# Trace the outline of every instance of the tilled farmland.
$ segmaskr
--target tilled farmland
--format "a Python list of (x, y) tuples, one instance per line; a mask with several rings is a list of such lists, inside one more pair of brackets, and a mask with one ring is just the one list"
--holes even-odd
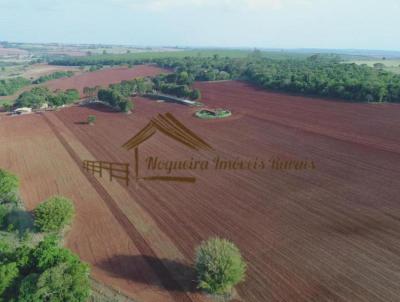
[[(237, 287), (237, 300), (245, 301), (399, 301), (400, 265), (400, 209), (398, 202), (400, 187), (400, 130), (394, 126), (400, 118), (400, 106), (383, 104), (352, 104), (266, 92), (239, 82), (196, 83), (201, 91), (205, 105), (211, 108), (226, 108), (233, 112), (232, 118), (208, 121), (194, 118), (194, 108), (137, 98), (135, 112), (129, 115), (113, 112), (104, 107), (75, 107), (45, 114), (0, 119), (0, 165), (20, 175), (22, 182), (22, 195), (29, 209), (51, 194), (62, 194), (73, 199), (77, 208), (77, 216), (66, 245), (92, 265), (94, 276), (141, 301), (208, 301), (195, 290), (194, 276), (191, 266), (196, 247), (203, 240), (213, 236), (227, 237), (240, 247), (248, 266), (247, 280)], [(92, 175), (80, 169), (82, 159), (130, 163), (132, 177), (134, 168), (134, 153), (121, 148), (123, 144), (147, 125), (151, 118), (166, 112), (170, 113), (213, 147), (212, 151), (194, 151), (159, 132), (139, 147), (141, 175), (168, 174), (168, 171), (149, 171), (146, 160), (150, 157), (173, 161), (194, 159), (210, 162), (207, 170), (171, 171), (172, 175), (196, 177), (196, 183), (182, 183), (134, 180), (127, 186), (122, 182)], [(256, 169), (215, 169), (213, 165), (218, 160), (264, 162), (265, 167)], [(313, 162), (312, 169), (275, 168), (274, 164), (290, 160)], [(92, 127), (83, 123), (91, 113), (97, 116), (96, 124)]]
[(97, 86), (106, 87), (111, 84), (118, 83), (125, 80), (130, 80), (136, 77), (141, 77), (152, 76), (166, 72), (166, 70), (150, 65), (140, 65), (130, 68), (124, 67), (104, 69), (92, 72), (88, 72), (68, 78), (64, 78), (51, 81), (45, 83), (45, 86), (53, 90), (59, 89), (64, 90), (73, 88), (78, 90), (82, 95), (84, 87), (93, 87)]

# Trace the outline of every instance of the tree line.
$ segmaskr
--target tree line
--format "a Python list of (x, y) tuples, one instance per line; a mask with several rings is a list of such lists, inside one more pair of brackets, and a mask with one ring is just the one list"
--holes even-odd
[(11, 95), (15, 93), (20, 89), (26, 86), (31, 84), (32, 83), (28, 80), (22, 77), (15, 77), (17, 78), (13, 78), (0, 80), (0, 96), (6, 96)]
[(31, 84), (40, 84), (52, 80), (66, 77), (70, 77), (74, 75), (74, 72), (70, 71), (58, 71), (51, 74), (39, 77), (37, 80), (31, 81), (23, 77), (19, 77), (7, 79), (0, 80), (0, 96), (7, 96), (12, 95), (22, 88)]
[[(164, 92), (187, 97), (190, 93), (183, 86), (177, 87), (183, 78), (187, 80), (185, 84), (189, 87), (191, 81), (245, 80), (262, 88), (279, 91), (299, 94), (335, 98), (340, 98), (345, 100), (361, 102), (400, 102), (400, 76), (391, 72), (363, 65), (343, 63), (336, 57), (320, 55), (313, 55), (307, 58), (269, 59), (263, 56), (256, 51), (243, 58), (221, 57), (217, 55), (209, 57), (172, 57), (137, 59), (130, 57), (115, 57), (111, 55), (86, 58), (69, 58), (52, 62), (53, 64), (68, 65), (84, 65), (98, 64), (107, 65), (130, 64), (156, 64), (161, 67), (168, 68), (174, 71), (175, 76), (161, 76), (162, 81), (157, 82), (157, 76), (154, 84), (159, 90)], [(176, 76), (176, 80), (169, 81)]]
[(74, 75), (74, 72), (72, 71), (58, 71), (51, 74), (42, 76), (31, 83), (35, 84), (39, 84), (52, 80), (63, 78), (70, 77)]

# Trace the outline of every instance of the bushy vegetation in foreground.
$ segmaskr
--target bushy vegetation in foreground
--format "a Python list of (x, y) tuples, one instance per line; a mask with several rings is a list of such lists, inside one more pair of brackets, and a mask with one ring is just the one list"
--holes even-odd
[(12, 203), (16, 202), (18, 197), (19, 181), (18, 177), (7, 171), (0, 169), (0, 204), (8, 202)]
[(39, 108), (46, 103), (51, 106), (60, 106), (72, 103), (80, 98), (79, 92), (75, 89), (69, 89), (65, 91), (61, 91), (51, 92), (48, 88), (44, 87), (35, 87), (28, 91), (24, 92), (16, 99), (15, 106), (18, 107), (24, 107)]
[(48, 81), (57, 79), (62, 78), (70, 77), (74, 75), (74, 72), (72, 71), (58, 71), (51, 74), (42, 76), (37, 79), (38, 80), (33, 81), (33, 84), (40, 84)]
[(5, 244), (1, 244), (0, 249), (0, 293), (1, 301), (6, 301), (10, 302), (14, 301), (25, 302), (48, 301), (72, 301), (81, 302), (85, 301), (90, 295), (89, 267), (80, 261), (78, 257), (68, 250), (59, 246), (58, 238), (54, 236), (48, 236), (35, 247), (21, 246), (15, 249), (10, 248)]
[(224, 295), (225, 294), (230, 294), (235, 285), (244, 280), (246, 269), (246, 265), (242, 258), (239, 249), (232, 243), (227, 240), (218, 238), (214, 238), (202, 243), (197, 250), (195, 262), (195, 267), (198, 279), (198, 287), (203, 290), (212, 294)]
[[(59, 237), (55, 235), (46, 236), (43, 240), (37, 243), (22, 235), (20, 241), (16, 239), (8, 240), (11, 236), (15, 229), (20, 231), (24, 226), (25, 232), (28, 231), (27, 222), (32, 217), (12, 200), (3, 199), (0, 203), (0, 230), (1, 234), (0, 245), (0, 301), (15, 302), (61, 301), (82, 302), (87, 301), (90, 294), (89, 266), (81, 262), (79, 258), (67, 249), (61, 247)], [(12, 196), (18, 188), (17, 178), (8, 172), (0, 170), (0, 189), (3, 197)], [(65, 217), (70, 217), (70, 208), (66, 212), (64, 207), (52, 207), (50, 211), (43, 211), (45, 219), (40, 221), (51, 221), (50, 225), (62, 225), (58, 221), (66, 222)], [(42, 225), (38, 219), (35, 223)], [(8, 238), (4, 233), (9, 233)]]
[(12, 95), (25, 86), (32, 84), (29, 80), (22, 77), (17, 77), (15, 78), (8, 79), (2, 80), (0, 80), (0, 96), (5, 96)]
[(75, 212), (73, 203), (69, 199), (59, 196), (55, 196), (50, 198), (42, 203), (36, 208), (34, 212), (35, 220), (35, 226), (42, 232), (57, 232), (61, 231), (64, 227), (70, 224)]
[[(353, 101), (364, 102), (400, 102), (400, 75), (389, 72), (382, 69), (351, 63), (343, 63), (336, 57), (321, 55), (315, 55), (305, 58), (286, 58), (281, 56), (276, 59), (267, 58), (260, 50), (252, 53), (248, 52), (245, 56), (232, 57), (219, 55), (199, 56), (192, 54), (185, 56), (158, 56), (149, 54), (144, 58), (136, 57), (135, 60), (115, 55), (108, 55), (100, 58), (95, 56), (76, 59), (72, 58), (57, 62), (62, 65), (100, 63), (105, 65), (154, 63), (162, 67), (173, 69), (177, 77), (184, 71), (189, 80), (204, 81), (239, 79), (247, 81), (263, 88), (285, 92), (336, 98)], [(190, 93), (183, 84), (167, 82), (158, 88), (164, 92), (187, 97)]]

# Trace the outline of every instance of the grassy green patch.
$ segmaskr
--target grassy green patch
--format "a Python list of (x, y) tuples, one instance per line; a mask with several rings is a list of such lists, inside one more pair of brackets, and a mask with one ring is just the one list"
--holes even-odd
[(375, 64), (382, 64), (384, 65), (383, 69), (387, 71), (393, 72), (399, 74), (400, 74), (400, 59), (388, 59), (384, 60), (382, 59), (376, 60), (373, 59), (369, 60), (356, 60), (345, 63), (354, 63), (358, 65), (362, 65), (364, 64), (369, 66), (370, 67), (374, 67)]

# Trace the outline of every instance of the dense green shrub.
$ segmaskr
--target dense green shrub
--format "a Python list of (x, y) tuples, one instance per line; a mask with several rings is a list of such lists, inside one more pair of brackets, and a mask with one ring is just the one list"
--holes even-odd
[(17, 269), (17, 264), (14, 262), (11, 262), (7, 263), (0, 263), (0, 297), (3, 295), (7, 288), (9, 288), (17, 278), (19, 274), (18, 267)]
[(18, 197), (19, 181), (18, 177), (4, 170), (0, 169), (0, 203), (14, 203), (17, 201)]
[(224, 239), (214, 238), (200, 244), (202, 245), (197, 250), (195, 262), (195, 267), (197, 274), (199, 288), (213, 294), (225, 294), (230, 293), (233, 287), (238, 283), (244, 280), (245, 277), (246, 265), (242, 258), (239, 249), (232, 243)]
[(96, 116), (94, 115), (89, 115), (87, 118), (87, 123), (91, 125), (95, 123), (96, 121)]
[(62, 197), (55, 196), (55, 197), (50, 198), (41, 204), (36, 208), (34, 212), (35, 220), (35, 226), (41, 231), (46, 232), (59, 231), (71, 222), (74, 214), (74, 207), (73, 203), (69, 199)]

